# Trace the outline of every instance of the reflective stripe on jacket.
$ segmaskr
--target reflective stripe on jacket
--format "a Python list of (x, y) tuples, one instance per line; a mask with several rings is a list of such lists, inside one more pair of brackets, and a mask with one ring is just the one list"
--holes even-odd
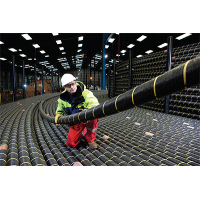
[(96, 106), (100, 104), (99, 103), (96, 97), (94, 96), (92, 92), (88, 90), (82, 82), (78, 81), (76, 81), (77, 83), (77, 90), (74, 94), (70, 95), (66, 90), (61, 94), (59, 99), (58, 100), (58, 104), (56, 112), (57, 115), (58, 113), (64, 115), (65, 113), (69, 115), (72, 114), (79, 112), (79, 110), (80, 108), (85, 109), (91, 108)]

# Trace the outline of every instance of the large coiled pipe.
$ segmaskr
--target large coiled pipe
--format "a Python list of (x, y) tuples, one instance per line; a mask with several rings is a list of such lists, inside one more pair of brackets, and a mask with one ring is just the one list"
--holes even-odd
[[(197, 57), (182, 64), (177, 67), (140, 85), (131, 90), (128, 91), (116, 97), (109, 100), (102, 104), (90, 109), (72, 115), (61, 117), (59, 118), (58, 123), (62, 124), (63, 123), (69, 124), (72, 123), (78, 123), (81, 121), (85, 121), (103, 117), (117, 113), (146, 103), (168, 95), (187, 88), (200, 83), (199, 72), (200, 74), (200, 56)], [(50, 122), (54, 122), (54, 117), (47, 115), (43, 109), (44, 102), (42, 102), (39, 107), (40, 112), (43, 117)]]

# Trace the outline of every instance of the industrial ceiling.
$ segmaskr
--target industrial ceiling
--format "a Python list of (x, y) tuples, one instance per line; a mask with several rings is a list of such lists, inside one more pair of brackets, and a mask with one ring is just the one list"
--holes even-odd
[[(33, 70), (34, 63), (37, 63), (38, 73), (42, 72), (40, 67), (44, 66), (44, 70), (47, 72), (53, 70), (55, 74), (59, 69), (62, 74), (67, 70), (71, 70), (79, 68), (89, 68), (90, 64), (93, 69), (95, 60), (95, 70), (101, 70), (102, 66), (103, 33), (28, 33), (29, 38), (27, 40), (23, 37), (25, 33), (0, 33), (0, 62), (2, 68), (12, 64), (13, 55), (15, 55), (15, 62), (17, 67), (22, 67), (22, 62), (24, 59), (27, 70)], [(200, 34), (196, 33), (190, 34), (186, 37), (180, 40), (176, 38), (184, 33), (108, 33), (106, 34), (115, 40), (112, 43), (107, 41), (106, 52), (106, 69), (112, 64), (114, 58), (119, 62), (121, 62), (129, 59), (129, 45), (133, 43), (132, 52), (133, 58), (146, 55), (149, 53), (166, 50), (167, 46), (159, 48), (159, 45), (166, 43), (169, 36), (173, 36), (173, 48), (189, 44), (200, 42)], [(142, 41), (137, 41), (141, 36), (145, 36)]]

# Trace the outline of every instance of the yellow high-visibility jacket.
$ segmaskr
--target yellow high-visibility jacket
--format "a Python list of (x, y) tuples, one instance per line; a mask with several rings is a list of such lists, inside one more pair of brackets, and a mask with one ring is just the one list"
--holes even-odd
[(94, 107), (98, 105), (99, 105), (99, 103), (97, 99), (93, 94), (92, 92), (88, 90), (82, 82), (78, 81), (76, 81), (77, 83), (77, 91), (73, 94), (68, 93), (66, 90), (62, 92), (59, 99), (57, 100), (58, 102), (57, 111), (56, 109), (56, 114), (60, 114), (64, 115), (65, 113), (69, 115), (72, 114), (79, 112), (80, 112), (80, 109), (86, 109)]

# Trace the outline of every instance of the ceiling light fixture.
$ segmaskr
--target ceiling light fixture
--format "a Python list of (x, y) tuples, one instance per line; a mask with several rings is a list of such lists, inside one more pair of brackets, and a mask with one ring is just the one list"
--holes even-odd
[(52, 33), (53, 37), (54, 36), (60, 35), (57, 33)]
[(135, 46), (134, 44), (130, 44), (127, 46), (127, 48), (131, 48)]
[(108, 41), (108, 42), (113, 43), (115, 39), (114, 38), (110, 38)]
[(125, 53), (126, 51), (127, 50), (122, 50), (121, 53)]
[(105, 48), (108, 49), (109, 47), (109, 45), (105, 45)]
[(45, 55), (45, 57), (49, 57), (49, 55)]
[(145, 52), (145, 53), (149, 54), (153, 52), (152, 50), (149, 50)]
[(138, 58), (142, 57), (142, 55), (137, 55), (139, 56), (135, 56)]
[(160, 45), (159, 44), (158, 48), (162, 48), (168, 45), (167, 43), (164, 43)]
[(9, 50), (13, 52), (17, 52), (17, 50), (13, 48), (9, 48)]
[(62, 41), (60, 40), (56, 40), (57, 45), (58, 44), (62, 44)]
[(4, 44), (1, 40), (0, 43), (0, 44)]
[(35, 48), (39, 48), (41, 47), (37, 44), (36, 44), (31, 45)]
[(84, 45), (82, 44), (78, 44), (78, 47), (82, 47)]
[(42, 54), (47, 53), (43, 50), (41, 50), (40, 53)]
[(0, 57), (0, 60), (4, 60), (2, 61), (8, 60), (6, 58)]
[(18, 54), (22, 57), (26, 57), (26, 55), (24, 54)]
[(189, 33), (186, 33), (181, 35), (175, 38), (178, 40), (180, 40), (193, 34)]
[(64, 50), (64, 47), (59, 47), (60, 50)]
[(27, 34), (22, 34), (21, 36), (25, 38), (27, 40), (32, 40), (32, 38)]
[(140, 42), (143, 41), (146, 37), (147, 39), (147, 36), (143, 35), (141, 36), (136, 40)]
[(83, 40), (83, 36), (79, 36), (81, 37), (78, 37), (78, 41), (82, 41)]

